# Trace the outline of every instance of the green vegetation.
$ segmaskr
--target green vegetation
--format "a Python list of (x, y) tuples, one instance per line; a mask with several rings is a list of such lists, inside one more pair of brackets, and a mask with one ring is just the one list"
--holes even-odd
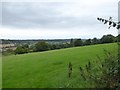
[(48, 43), (44, 42), (39, 42), (35, 44), (35, 51), (45, 51), (49, 50), (49, 46)]
[[(26, 41), (22, 40), (18, 40), (14, 41), (13, 39), (13, 41), (11, 40), (9, 41), (8, 39), (8, 43), (12, 42), (11, 43), (13, 44), (3, 45), (2, 50), (2, 55), (6, 56), (9, 55), (16, 54), (14, 55), (19, 54), (30, 53), (35, 52), (39, 52), (51, 50), (60, 49), (73, 47), (84, 46), (90, 45), (101, 44), (110, 43), (114, 43), (119, 41), (118, 36), (119, 38), (119, 35), (117, 36), (116, 37), (110, 34), (107, 35), (102, 35), (104, 36), (100, 39), (95, 38), (91, 39), (80, 39), (82, 38), (75, 39), (71, 39), (65, 40), (67, 39), (60, 40), (62, 41), (58, 43), (58, 40), (56, 44), (56, 40), (45, 40), (39, 41), (41, 40), (35, 40), (35, 43), (33, 39), (33, 43), (32, 40), (26, 40), (28, 41), (24, 40)], [(7, 43), (7, 41), (5, 40), (3, 40), (3, 43)], [(20, 42), (20, 44), (16, 44), (18, 43), (18, 41)]]
[(30, 52), (29, 51), (29, 47), (26, 43), (25, 45), (19, 46), (16, 48), (15, 53), (16, 54), (22, 54)]
[(31, 45), (25, 44), (17, 46), (16, 51), (15, 49), (15, 53), (13, 50), (9, 50), (9, 52), (7, 49), (6, 53), (4, 52), (3, 51), (3, 55), (6, 55), (15, 54), (13, 53), (17, 54), (21, 54), (33, 52), (39, 52), (51, 50), (60, 49), (65, 48), (76, 47), (80, 46), (93, 45), (97, 44), (112, 43), (117, 42), (116, 36), (115, 38), (113, 35), (109, 34), (107, 35), (102, 35), (104, 36), (100, 39), (95, 38), (91, 39), (87, 39), (83, 41), (82, 39), (71, 39), (69, 43), (55, 44), (50, 44), (44, 41), (37, 42), (35, 45)]
[[(79, 88), (94, 87), (94, 84), (90, 83), (89, 83), (82, 78), (80, 74), (79, 67), (83, 67), (83, 69), (88, 62), (89, 61), (93, 61), (97, 59), (97, 56), (98, 54), (101, 59), (104, 59), (105, 55), (104, 54), (104, 49), (117, 55), (117, 48), (118, 48), (116, 43), (113, 43), (109, 44), (104, 44), (94, 45), (79, 47), (69, 48), (65, 49), (48, 51), (42, 52), (32, 53), (20, 55), (16, 55), (6, 56), (3, 57), (3, 88), (48, 88), (52, 87), (65, 88), (69, 87), (70, 88)], [(73, 66), (73, 71), (70, 78), (68, 76), (68, 66), (69, 62), (71, 62)]]
[(78, 39), (74, 41), (74, 46), (82, 46), (83, 45), (83, 41), (80, 39)]
[(2, 52), (2, 55), (7, 56), (16, 54), (15, 53), (15, 51), (11, 49), (7, 49), (7, 50)]
[(101, 43), (108, 43), (115, 42), (115, 37), (112, 35), (103, 35), (103, 37), (101, 39)]
[[(119, 72), (120, 65), (118, 63), (119, 59), (117, 55), (113, 55), (113, 54), (105, 50), (104, 49), (105, 53), (105, 57), (106, 58), (102, 59), (98, 56), (98, 60), (93, 61), (95, 62), (91, 62), (89, 61), (87, 65), (86, 63), (86, 67), (83, 69), (81, 66), (80, 69), (81, 77), (85, 80), (94, 84), (94, 85), (97, 89), (98, 87), (101, 88), (120, 88), (120, 82), (119, 82), (120, 80), (119, 75), (120, 77)], [(97, 66), (94, 66), (95, 65)]]

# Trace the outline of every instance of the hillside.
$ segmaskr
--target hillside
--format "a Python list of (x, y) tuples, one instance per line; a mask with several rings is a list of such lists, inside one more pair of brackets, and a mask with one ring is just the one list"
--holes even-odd
[[(42, 87), (47, 88), (54, 87), (52, 88), (59, 87), (59, 88), (66, 87), (85, 87), (85, 84), (88, 84), (88, 87), (94, 87), (86, 82), (81, 79), (79, 72), (79, 66), (83, 66), (89, 61), (97, 60), (96, 55), (98, 55), (102, 58), (104, 58), (104, 53), (103, 49), (105, 49), (115, 54), (117, 54), (117, 44), (113, 43), (111, 44), (103, 44), (87, 46), (70, 48), (58, 50), (48, 51), (44, 52), (32, 53), (20, 55), (4, 56), (3, 59), (3, 88), (40, 88)], [(68, 78), (68, 64), (70, 61), (73, 65), (73, 70), (72, 77), (70, 78)]]

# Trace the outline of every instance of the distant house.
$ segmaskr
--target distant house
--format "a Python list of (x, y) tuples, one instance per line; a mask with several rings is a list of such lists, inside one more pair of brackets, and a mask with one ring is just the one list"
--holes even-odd
[(0, 44), (0, 51), (5, 51), (9, 49), (15, 50), (16, 48), (15, 44)]

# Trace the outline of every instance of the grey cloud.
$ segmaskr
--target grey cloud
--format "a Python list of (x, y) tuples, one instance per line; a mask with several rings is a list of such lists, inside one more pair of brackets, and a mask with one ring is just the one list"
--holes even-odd
[[(2, 12), (2, 18), (3, 18), (2, 22), (3, 26), (9, 26), (19, 28), (69, 28), (89, 26), (93, 25), (97, 22), (93, 21), (96, 19), (92, 16), (87, 16), (89, 15), (80, 17), (68, 16), (61, 16), (61, 13), (57, 11), (57, 7), (58, 8), (62, 7), (63, 3), (36, 3), (38, 4), (34, 3), (22, 3), (24, 4), (20, 3), (21, 4), (17, 3), (12, 3), (14, 4), (8, 3), (3, 3)], [(85, 18), (87, 17), (92, 17), (90, 18)]]
[[(63, 3), (57, 2), (47, 2), (43, 3), (43, 2), (38, 3), (34, 3), (26, 2), (28, 3), (23, 2), (19, 3), (15, 2), (8, 2), (2, 3), (2, 20), (3, 28), (5, 27), (7, 29), (3, 29), (3, 36), (5, 37), (6, 33), (4, 34), (5, 30), (9, 35), (10, 32), (10, 36), (6, 36), (8, 38), (12, 37), (13, 38), (20, 38), (20, 35), (21, 35), (21, 38), (30, 38), (36, 37), (37, 38), (41, 38), (40, 34), (37, 35), (38, 34), (34, 33), (35, 35), (30, 35), (30, 37), (28, 37), (26, 34), (24, 35), (18, 33), (20, 32), (23, 33), (24, 30), (29, 32), (29, 30), (32, 30), (34, 32), (34, 30), (41, 32), (42, 31), (43, 38), (71, 38), (78, 37), (85, 38), (100, 37), (103, 35), (110, 33), (114, 35), (116, 35), (114, 31), (115, 31), (115, 28), (111, 28), (111, 30), (107, 30), (108, 26), (96, 20), (97, 17), (108, 18), (111, 16), (113, 17), (113, 20), (117, 21), (117, 8), (118, 10), (117, 3), (118, 5), (117, 0), (112, 1), (108, 0), (107, 0), (105, 4), (104, 1), (102, 4), (96, 3), (101, 0), (97, 0), (99, 1), (92, 0), (96, 2), (95, 4), (91, 2), (89, 6), (89, 4), (82, 5), (80, 2), (80, 8), (78, 4), (78, 6), (72, 5), (75, 3), (61, 2)], [(80, 16), (79, 16), (75, 14), (76, 16), (69, 14), (67, 17), (66, 12), (64, 15), (64, 11), (65, 13), (67, 9), (71, 12), (70, 13), (73, 11), (68, 8), (70, 7), (76, 12), (78, 11)], [(46, 32), (51, 32), (47, 36)], [(63, 32), (64, 34), (65, 35), (60, 34), (59, 32)], [(13, 31), (16, 31), (20, 31), (17, 33)], [(55, 35), (51, 34), (55, 32)], [(56, 33), (59, 33), (57, 36)], [(82, 2), (83, 0), (79, 1)], [(64, 10), (65, 7), (65, 12)], [(45, 32), (43, 31), (46, 30)], [(11, 34), (12, 32), (12, 36)]]

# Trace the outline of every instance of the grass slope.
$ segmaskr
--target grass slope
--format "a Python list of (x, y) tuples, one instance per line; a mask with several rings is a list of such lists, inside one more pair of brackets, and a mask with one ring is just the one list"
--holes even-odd
[[(59, 88), (66, 87), (81, 87), (81, 88), (85, 87), (86, 84), (88, 84), (88, 87), (92, 87), (92, 85), (90, 85), (86, 82), (81, 79), (79, 71), (79, 66), (83, 66), (90, 60), (96, 60), (96, 55), (99, 55), (100, 57), (104, 57), (104, 53), (103, 49), (105, 49), (114, 53), (117, 53), (117, 44), (113, 43), (111, 44), (94, 45), (88, 46), (78, 47), (65, 49), (49, 51), (44, 52), (32, 53), (28, 54), (7, 56), (3, 57), (3, 88), (44, 88), (54, 87), (52, 88), (59, 87)], [(73, 70), (72, 77), (70, 78), (68, 78), (68, 65), (69, 61), (71, 61), (73, 65)]]

